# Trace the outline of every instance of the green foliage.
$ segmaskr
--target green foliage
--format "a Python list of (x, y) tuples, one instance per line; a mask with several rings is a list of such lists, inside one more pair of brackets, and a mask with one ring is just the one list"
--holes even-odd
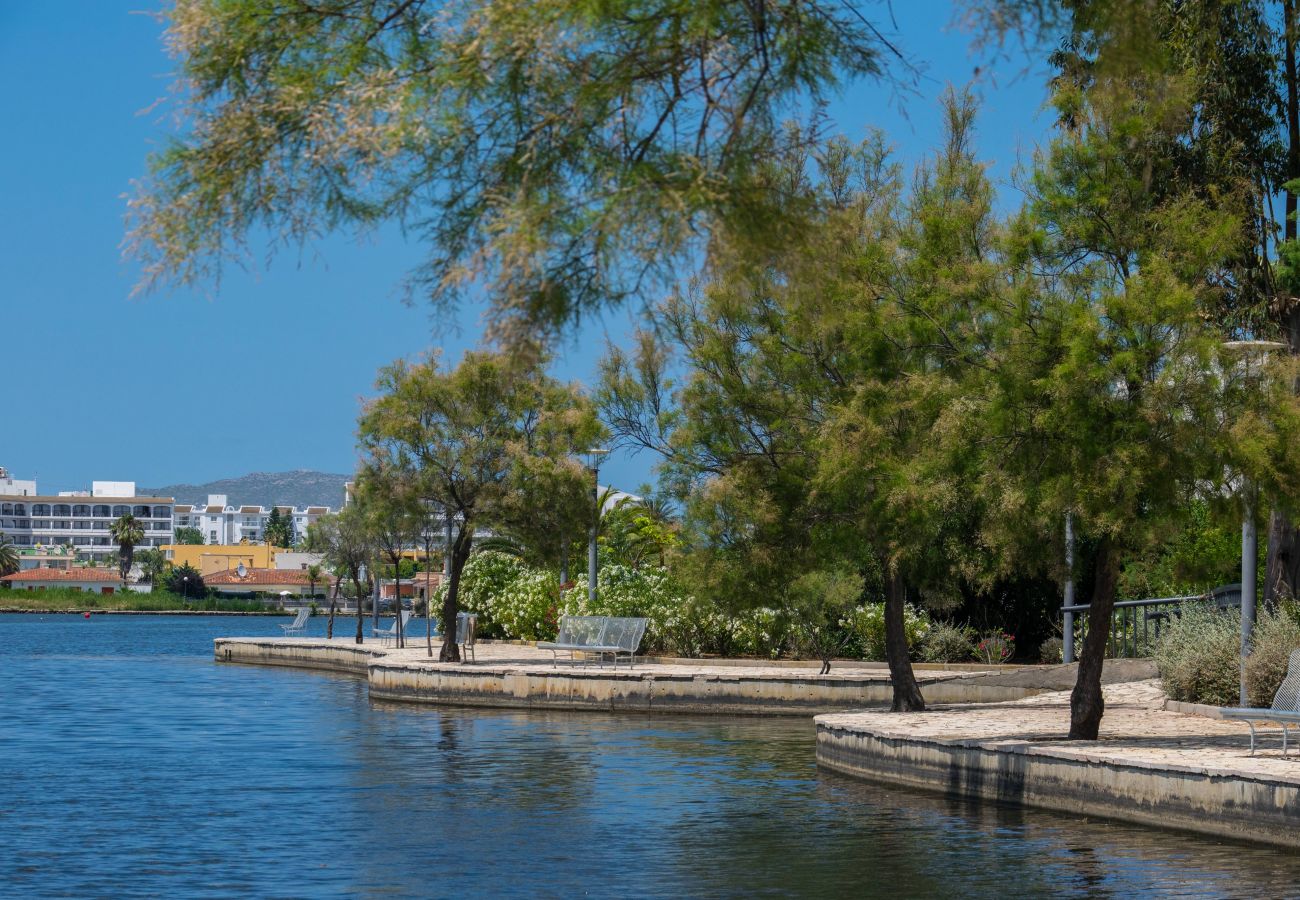
[(1164, 627), (1153, 654), (1166, 694), (1173, 700), (1224, 706), (1237, 706), (1239, 699), (1240, 616), (1238, 610), (1219, 610), (1210, 604), (1190, 603), (1182, 605), (1178, 614)]
[(1236, 582), (1240, 576), (1240, 517), (1235, 509), (1215, 509), (1203, 499), (1195, 498), (1180, 512), (1171, 517), (1170, 528), (1174, 533), (1163, 541), (1160, 534), (1154, 535), (1152, 544), (1145, 552), (1130, 559), (1124, 566), (1119, 583), (1119, 596), (1135, 599), (1203, 593), (1221, 584)]
[(205, 542), (201, 532), (197, 527), (183, 526), (176, 528), (174, 535), (174, 540), (176, 544), (183, 545), (203, 545)]
[(190, 602), (203, 599), (208, 594), (201, 572), (187, 563), (177, 567), (171, 567), (166, 576), (166, 586), (168, 591)]
[[(885, 603), (867, 603), (854, 610), (850, 615), (847, 623), (860, 642), (864, 658), (870, 660), (885, 661)], [(933, 625), (926, 613), (907, 603), (904, 608), (904, 628), (910, 652), (915, 655), (919, 652)]]
[(968, 626), (962, 626), (941, 622), (935, 622), (920, 643), (919, 658), (926, 663), (947, 663), (968, 662), (973, 658), (975, 651), (975, 632)]
[(19, 562), (17, 549), (9, 538), (0, 531), (0, 576), (11, 574), (19, 570)]
[(1061, 664), (1064, 660), (1064, 646), (1063, 639), (1059, 637), (1050, 637), (1040, 643), (1038, 655), (1038, 661), (1043, 664), (1050, 665)]
[(287, 548), (293, 545), (293, 520), (290, 514), (282, 514), (278, 507), (273, 507), (264, 528), (264, 542), (276, 547)]
[(787, 585), (785, 608), (793, 613), (795, 623), (794, 636), (796, 649), (802, 654), (823, 660), (827, 665), (836, 656), (843, 654), (857, 636), (848, 628), (846, 619), (853, 614), (855, 605), (862, 596), (863, 584), (861, 576), (849, 570), (840, 569), (807, 573)]
[(1253, 631), (1251, 652), (1247, 660), (1246, 675), (1249, 704), (1255, 707), (1271, 707), (1274, 696), (1287, 674), (1291, 652), (1300, 648), (1300, 611), (1292, 600), (1276, 609), (1264, 608), (1258, 618)]
[(731, 222), (755, 239), (777, 240), (795, 208), (762, 163), (807, 142), (803, 129), (786, 129), (785, 119), (802, 111), (811, 128), (840, 80), (879, 72), (888, 45), (859, 10), (838, 2), (777, 0), (755, 5), (718, 0), (651, 0), (633, 6), (553, 0), (451, 0), (434, 8), (420, 2), (379, 5), (360, 0), (286, 6), (275, 0), (184, 0), (166, 7), (166, 44), (179, 59), (181, 110), (190, 130), (151, 160), (151, 174), (131, 203), (131, 247), (142, 262), (146, 283), (169, 277), (185, 283), (207, 275), (229, 258), (243, 259), (249, 235), (268, 230), (291, 242), (312, 240), (321, 230), (396, 222), (419, 235), (429, 254), (411, 279), (411, 289), (445, 301), (473, 289), (492, 299), (494, 319), (513, 316), (525, 341), (629, 295), (642, 295), (673, 275), (711, 222)]
[(140, 565), (144, 579), (151, 584), (157, 585), (164, 580), (171, 565), (167, 560), (164, 552), (160, 549), (148, 548), (135, 553), (135, 562)]
[(215, 598), (186, 601), (177, 593), (156, 588), (150, 593), (122, 591), (107, 595), (64, 588), (48, 588), (37, 591), (20, 591), (0, 589), (0, 608), (19, 610), (51, 610), (62, 611), (103, 610), (120, 610), (138, 612), (218, 611), (245, 612), (267, 612), (267, 607), (262, 602)]

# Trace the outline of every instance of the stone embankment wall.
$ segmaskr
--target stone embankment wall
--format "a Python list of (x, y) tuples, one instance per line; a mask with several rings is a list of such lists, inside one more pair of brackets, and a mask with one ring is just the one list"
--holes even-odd
[[(682, 713), (794, 715), (888, 706), (893, 696), (887, 671), (820, 676), (807, 669), (752, 667), (748, 670), (707, 664), (612, 668), (556, 667), (550, 664), (506, 665), (481, 662), (471, 665), (412, 662), (373, 645), (357, 646), (311, 639), (225, 638), (214, 641), (217, 661), (322, 669), (366, 676), (374, 699), (466, 706)], [(1042, 692), (1042, 686), (1016, 672), (975, 673), (919, 672), (927, 700), (933, 703), (994, 702), (1019, 699)]]
[(214, 641), (214, 655), (216, 660), (224, 662), (283, 666), (334, 671), (366, 676), (368, 665), (383, 651), (370, 645), (354, 646), (270, 638), (263, 640), (248, 638), (227, 639), (219, 638)]
[(1020, 742), (1000, 742), (993, 746), (981, 746), (978, 742), (880, 734), (859, 726), (844, 727), (818, 720), (817, 757), (819, 764), (838, 772), (870, 780), (921, 789), (1150, 825), (1295, 847), (1300, 845), (1300, 784), (1239, 773), (1214, 773), (1168, 766), (1122, 763), (1102, 756), (1069, 758)]

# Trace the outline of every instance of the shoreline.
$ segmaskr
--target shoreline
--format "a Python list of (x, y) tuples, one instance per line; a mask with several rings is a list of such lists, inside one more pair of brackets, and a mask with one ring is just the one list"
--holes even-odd
[(1060, 687), (1074, 676), (1072, 665), (1010, 671), (917, 671), (930, 709), (921, 713), (896, 714), (886, 711), (892, 692), (886, 671), (864, 664), (822, 676), (801, 667), (776, 667), (741, 661), (667, 660), (613, 668), (560, 659), (522, 644), (480, 642), (475, 663), (441, 663), (428, 658), (422, 642), (400, 650), (368, 642), (359, 646), (350, 639), (269, 638), (214, 638), (214, 659), (226, 663), (327, 670), (365, 678), (373, 700), (448, 706), (645, 713), (814, 717), (817, 763), (824, 768), (859, 779), (980, 800), (990, 800), (1276, 846), (1300, 847), (1300, 758), (1282, 758), (1279, 734), (1263, 733), (1260, 750), (1252, 758), (1245, 723), (1220, 720), (1166, 700), (1149, 661), (1109, 660), (1104, 673), (1107, 708), (1101, 741), (1064, 741), (1069, 715), (1069, 691)]
[(0, 608), (0, 614), (71, 615), (81, 615), (88, 612), (94, 615), (169, 615), (192, 616), (196, 615), (225, 616), (266, 617), (270, 616), (287, 617), (288, 613), (281, 611), (240, 611), (218, 610), (209, 611), (201, 610), (127, 610), (86, 607), (80, 608), (46, 609), (14, 608)]

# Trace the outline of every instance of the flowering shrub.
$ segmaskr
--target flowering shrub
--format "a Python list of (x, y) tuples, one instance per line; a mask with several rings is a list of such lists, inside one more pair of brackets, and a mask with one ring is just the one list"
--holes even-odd
[[(885, 661), (885, 632), (884, 603), (869, 603), (858, 607), (843, 623), (860, 639), (864, 659)], [(910, 604), (904, 604), (904, 628), (910, 652), (915, 652), (932, 627), (932, 623), (925, 613), (916, 609)]]
[(525, 567), (516, 578), (492, 602), (492, 618), (506, 637), (527, 640), (553, 639), (557, 631), (559, 595), (559, 580), (554, 573)]
[(977, 656), (984, 662), (988, 664), (998, 664), (1007, 661), (1014, 653), (1014, 636), (1006, 633), (994, 632), (981, 637), (976, 646)]
[(794, 635), (789, 615), (786, 611), (763, 607), (749, 610), (734, 618), (735, 650), (741, 654), (779, 658), (788, 648)]

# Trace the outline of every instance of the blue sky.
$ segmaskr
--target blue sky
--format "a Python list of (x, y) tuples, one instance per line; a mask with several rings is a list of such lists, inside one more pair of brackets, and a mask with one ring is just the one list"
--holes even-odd
[[(134, 269), (121, 259), (124, 201), (131, 180), (144, 173), (146, 156), (172, 126), (165, 108), (143, 112), (166, 94), (172, 63), (161, 50), (159, 22), (138, 10), (157, 9), (149, 0), (66, 0), (58, 5), (0, 0), (0, 79), (5, 137), (0, 146), (0, 333), (5, 335), (6, 411), (0, 421), (0, 462), (20, 478), (38, 477), (43, 491), (88, 487), (92, 479), (130, 480), (153, 485), (301, 468), (348, 472), (356, 462), (354, 427), (360, 400), (369, 395), (379, 366), (438, 346), (452, 359), (479, 341), (481, 308), (462, 307), (450, 328), (427, 308), (407, 308), (397, 297), (398, 282), (421, 254), (390, 229), (362, 240), (334, 235), (302, 254), (280, 254), (264, 271), (227, 273), (217, 290), (167, 292), (131, 299)], [(859, 138), (867, 126), (885, 127), (902, 160), (913, 164), (934, 147), (939, 133), (938, 98), (948, 84), (973, 84), (984, 102), (979, 125), (981, 151), (1003, 189), (1003, 204), (1017, 202), (1008, 181), (1015, 163), (1046, 137), (1043, 65), (1016, 51), (1000, 62), (971, 54), (968, 35), (948, 26), (952, 12), (946, 0), (894, 3), (898, 44), (926, 69), (914, 95), (899, 95), (876, 83), (852, 84), (829, 110), (841, 131)], [(588, 323), (560, 351), (555, 374), (589, 383), (605, 341), (621, 342), (636, 314), (627, 310)], [(630, 489), (651, 479), (651, 457), (612, 458), (601, 480)], [(866, 7), (888, 24), (884, 5)]]

